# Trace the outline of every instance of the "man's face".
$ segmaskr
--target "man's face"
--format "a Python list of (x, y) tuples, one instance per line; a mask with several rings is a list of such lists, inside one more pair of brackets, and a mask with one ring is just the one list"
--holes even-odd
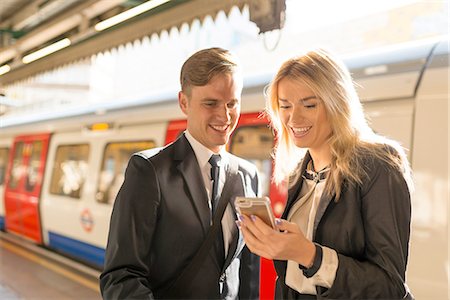
[(189, 96), (182, 92), (179, 93), (179, 104), (182, 110), (187, 115), (187, 128), (194, 138), (210, 150), (216, 153), (227, 143), (231, 134), (235, 128), (240, 115), (240, 107), (242, 87), (242, 80), (238, 75), (228, 74), (218, 74), (212, 78), (208, 84), (204, 86), (192, 86), (191, 91)]

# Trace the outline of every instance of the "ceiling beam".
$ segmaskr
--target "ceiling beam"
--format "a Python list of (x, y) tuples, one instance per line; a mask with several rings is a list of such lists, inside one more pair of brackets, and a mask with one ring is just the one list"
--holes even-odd
[(5, 85), (28, 77), (40, 72), (46, 71), (64, 64), (88, 57), (95, 54), (143, 37), (149, 36), (154, 33), (159, 33), (163, 30), (181, 26), (185, 22), (189, 24), (196, 18), (202, 19), (208, 15), (214, 16), (222, 10), (228, 13), (234, 5), (242, 8), (249, 0), (194, 0), (181, 3), (157, 14), (142, 18), (128, 24), (99, 33), (92, 38), (82, 40), (78, 43), (73, 44), (69, 47), (43, 58), (26, 65), (19, 66), (4, 75), (0, 76), (0, 85)]
[[(106, 11), (123, 3), (126, 0), (84, 0), (78, 5), (59, 15), (49, 22), (43, 24), (16, 41), (13, 45), (0, 49), (0, 66), (12, 59), (17, 59), (12, 66), (13, 68), (17, 66), (17, 64), (21, 64), (20, 60), (23, 53), (29, 50), (39, 46), (57, 37), (74, 28), (76, 28), (85, 23), (85, 19), (90, 19)], [(38, 0), (30, 4), (31, 5), (39, 4), (42, 0)], [(83, 26), (79, 27), (83, 29)]]

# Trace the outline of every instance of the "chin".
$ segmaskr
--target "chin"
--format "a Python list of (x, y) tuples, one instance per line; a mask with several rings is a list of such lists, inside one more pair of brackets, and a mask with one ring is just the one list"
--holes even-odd
[(213, 139), (216, 144), (222, 144), (222, 143), (226, 144), (229, 140), (229, 134), (222, 134), (220, 135), (216, 135)]
[(308, 148), (308, 147), (305, 143), (299, 142), (294, 142), (295, 146), (299, 148)]
[(222, 147), (226, 145), (228, 141), (228, 139), (220, 139), (222, 140), (217, 140), (212, 144), (216, 146), (214, 147)]

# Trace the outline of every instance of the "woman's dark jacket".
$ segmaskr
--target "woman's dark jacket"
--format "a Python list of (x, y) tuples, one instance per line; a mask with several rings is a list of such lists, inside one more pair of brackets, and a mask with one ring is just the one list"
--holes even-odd
[[(361, 185), (352, 185), (344, 184), (340, 199), (335, 202), (335, 196), (322, 195), (314, 223), (313, 241), (319, 244), (336, 250), (339, 262), (335, 280), (331, 288), (317, 287), (317, 295), (317, 299), (393, 299), (412, 298), (405, 283), (405, 274), (407, 265), (410, 233), (411, 209), (410, 195), (407, 184), (401, 172), (379, 159), (372, 156), (363, 157), (366, 174)], [(300, 295), (285, 285), (286, 261), (273, 261), (278, 275), (276, 290), (276, 299), (315, 299), (316, 296)], [(297, 199), (304, 179), (300, 175), (298, 181), (289, 188), (288, 199), (282, 218), (286, 219), (290, 210)], [(299, 171), (302, 175), (311, 157), (307, 152)]]

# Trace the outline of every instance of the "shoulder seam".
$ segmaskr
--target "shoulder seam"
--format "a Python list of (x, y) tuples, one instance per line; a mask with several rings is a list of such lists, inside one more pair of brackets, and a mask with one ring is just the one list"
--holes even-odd
[(138, 152), (134, 153), (133, 155), (139, 156), (147, 160), (156, 155), (165, 147), (155, 147), (157, 148), (152, 148), (148, 149)]

